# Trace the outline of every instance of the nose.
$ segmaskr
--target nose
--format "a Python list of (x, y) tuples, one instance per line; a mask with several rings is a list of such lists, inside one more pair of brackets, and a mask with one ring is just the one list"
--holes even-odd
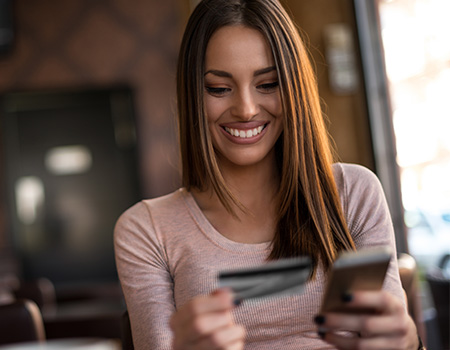
[(251, 120), (254, 116), (258, 114), (258, 105), (257, 101), (255, 97), (249, 89), (245, 89), (238, 92), (235, 97), (234, 102), (233, 111), (233, 115), (241, 119), (246, 121)]

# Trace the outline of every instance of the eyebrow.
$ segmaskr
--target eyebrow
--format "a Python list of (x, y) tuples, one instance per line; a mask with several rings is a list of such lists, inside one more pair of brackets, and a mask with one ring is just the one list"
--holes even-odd
[[(212, 74), (221, 77), (231, 78), (233, 77), (232, 74), (225, 71), (219, 70), (209, 70), (205, 73), (205, 77), (208, 74)], [(276, 68), (275, 66), (271, 66), (269, 67), (263, 68), (255, 71), (253, 75), (254, 77), (268, 73), (277, 69)]]
[(275, 66), (272, 66), (265, 68), (255, 71), (254, 75), (255, 77), (261, 75), (271, 72), (276, 70), (276, 67)]

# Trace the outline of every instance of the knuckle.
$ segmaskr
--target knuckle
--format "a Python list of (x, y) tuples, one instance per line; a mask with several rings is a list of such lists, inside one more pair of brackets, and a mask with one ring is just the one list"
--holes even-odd
[(195, 299), (194, 298), (187, 306), (187, 311), (193, 316), (198, 316), (200, 313), (200, 304), (199, 300)]
[(243, 341), (239, 341), (235, 343), (230, 347), (226, 349), (228, 350), (242, 350), (244, 349), (244, 345), (245, 345)]
[(196, 335), (201, 335), (203, 332), (204, 326), (201, 318), (196, 318), (192, 320), (191, 327), (191, 331)]
[(396, 338), (392, 343), (392, 348), (397, 349), (406, 349), (407, 341), (406, 337), (403, 336), (403, 337)]
[(228, 322), (226, 323), (230, 325), (234, 324), (234, 321), (233, 316), (231, 312), (226, 312), (224, 316), (226, 321)]
[(210, 333), (209, 339), (210, 347), (214, 349), (223, 349), (222, 343), (220, 335), (216, 332), (211, 334)]
[(355, 350), (366, 350), (370, 349), (370, 348), (367, 343), (364, 339), (359, 339), (355, 344)]
[(353, 347), (351, 347), (355, 350), (364, 350), (364, 348), (361, 340), (356, 340), (354, 343)]
[(370, 331), (372, 327), (372, 321), (370, 317), (365, 317), (361, 319), (361, 331), (364, 333), (370, 333)]
[(381, 293), (381, 303), (382, 301), (383, 305), (387, 305), (389, 304), (391, 299), (390, 300), (390, 295), (387, 293)]
[(409, 328), (410, 323), (408, 318), (406, 315), (402, 315), (396, 318), (396, 327), (397, 333), (401, 336), (405, 336), (408, 334)]
[(246, 331), (245, 327), (241, 326), (237, 326), (240, 339), (244, 340), (246, 336)]

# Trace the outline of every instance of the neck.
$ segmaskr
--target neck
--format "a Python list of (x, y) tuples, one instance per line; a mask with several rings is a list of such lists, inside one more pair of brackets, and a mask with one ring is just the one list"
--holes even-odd
[(219, 159), (220, 168), (226, 182), (229, 187), (238, 200), (247, 208), (252, 211), (255, 205), (259, 203), (273, 203), (273, 200), (279, 188), (279, 176), (276, 164), (275, 155), (273, 152), (266, 161), (248, 166), (238, 166), (224, 162)]
[(279, 177), (273, 153), (271, 160), (245, 167), (229, 164), (225, 164), (219, 159), (221, 171), (228, 186), (238, 201), (246, 208), (245, 213), (238, 208), (234, 208), (237, 217), (231, 215), (225, 208), (218, 198), (215, 192), (211, 189), (205, 192), (193, 191), (192, 192), (200, 208), (213, 226), (223, 235), (235, 241), (246, 243), (258, 243), (272, 240), (275, 230), (277, 212), (276, 208), (277, 204), (276, 198), (279, 187)]
[(276, 164), (275, 151), (271, 151), (263, 161), (251, 165), (243, 166), (230, 163), (218, 156), (218, 161), (221, 172), (228, 187), (238, 201), (245, 207), (245, 211), (233, 207), (236, 217), (227, 211), (212, 188), (202, 192), (193, 190), (192, 194), (206, 217), (219, 233), (232, 240), (244, 243), (258, 243), (271, 241), (275, 233), (277, 216), (277, 196), (279, 188), (279, 176)]

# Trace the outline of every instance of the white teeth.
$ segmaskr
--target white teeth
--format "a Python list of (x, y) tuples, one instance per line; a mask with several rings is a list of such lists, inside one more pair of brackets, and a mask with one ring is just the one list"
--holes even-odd
[(264, 126), (259, 126), (259, 127), (252, 129), (245, 130), (241, 130), (225, 127), (225, 130), (230, 134), (236, 137), (245, 138), (249, 138), (257, 135), (261, 133), (264, 128)]

